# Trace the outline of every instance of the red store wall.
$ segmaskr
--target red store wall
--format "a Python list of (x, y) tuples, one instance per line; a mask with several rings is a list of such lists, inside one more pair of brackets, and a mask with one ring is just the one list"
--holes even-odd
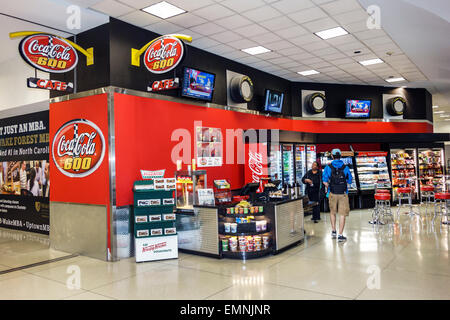
[[(115, 93), (114, 99), (115, 123), (116, 174), (117, 206), (131, 205), (133, 201), (132, 186), (134, 181), (140, 179), (139, 169), (153, 170), (167, 168), (166, 176), (172, 176), (177, 167), (171, 158), (172, 150), (180, 141), (171, 141), (172, 132), (176, 129), (186, 129), (191, 135), (191, 158), (194, 158), (194, 121), (201, 121), (204, 127), (221, 128), (225, 137), (225, 129), (276, 129), (302, 132), (325, 133), (406, 133), (432, 132), (432, 125), (427, 123), (373, 122), (328, 121), (295, 120), (275, 118), (191, 105), (187, 104)], [(233, 188), (240, 188), (244, 183), (244, 165), (230, 164), (225, 164), (221, 167), (207, 169), (208, 177), (208, 184), (211, 185), (214, 179), (224, 178), (228, 179)], [(224, 162), (226, 157), (225, 147), (226, 141), (224, 141)], [(378, 150), (376, 143), (371, 151)], [(366, 150), (354, 149), (362, 152)]]

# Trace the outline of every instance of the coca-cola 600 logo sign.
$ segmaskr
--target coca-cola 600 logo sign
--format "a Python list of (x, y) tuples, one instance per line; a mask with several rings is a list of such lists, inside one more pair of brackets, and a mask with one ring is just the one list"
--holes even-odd
[(67, 72), (75, 68), (78, 62), (78, 56), (76, 50), (67, 42), (63, 39), (50, 35), (42, 34), (25, 37), (20, 43), (19, 50), (24, 60), (32, 66), (43, 71), (53, 73), (62, 73)]
[(91, 174), (101, 165), (105, 152), (105, 140), (103, 134), (96, 124), (84, 119), (77, 119), (65, 123), (57, 132), (53, 140), (52, 149), (53, 160), (60, 172), (69, 177), (85, 177)]
[(182, 41), (174, 37), (168, 36), (164, 36), (152, 43), (147, 49), (144, 56), (144, 63), (148, 70), (153, 73), (159, 74), (167, 72), (175, 68), (181, 61), (183, 57), (184, 53), (184, 45)]

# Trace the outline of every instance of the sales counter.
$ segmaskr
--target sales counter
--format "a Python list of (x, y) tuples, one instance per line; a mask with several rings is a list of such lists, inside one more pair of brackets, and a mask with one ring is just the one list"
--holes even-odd
[(220, 258), (249, 259), (277, 253), (300, 243), (304, 240), (304, 218), (303, 197), (273, 202), (257, 203), (243, 212), (236, 210), (234, 206), (205, 206), (195, 205), (192, 211), (177, 211), (176, 225), (177, 229), (179, 250), (184, 252)]

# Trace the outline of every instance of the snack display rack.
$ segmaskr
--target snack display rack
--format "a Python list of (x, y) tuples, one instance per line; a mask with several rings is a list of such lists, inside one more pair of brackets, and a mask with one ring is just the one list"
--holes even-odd
[(420, 187), (424, 185), (430, 185), (434, 186), (436, 192), (443, 192), (445, 184), (444, 167), (444, 160), (443, 149), (441, 148), (422, 149), (418, 148), (419, 175)]
[(227, 258), (244, 259), (248, 259), (260, 257), (268, 254), (273, 251), (272, 247), (273, 231), (271, 220), (265, 213), (264, 205), (252, 205), (246, 201), (242, 201), (233, 207), (225, 207), (219, 208), (219, 243), (222, 256)]
[(417, 199), (418, 192), (417, 175), (416, 149), (412, 148), (405, 149), (391, 149), (391, 167), (393, 183), (393, 200), (396, 201), (397, 199), (397, 194), (396, 190), (400, 187), (411, 187), (413, 190), (413, 199)]
[(356, 158), (357, 171), (358, 177), (359, 185), (361, 192), (368, 191), (375, 191), (375, 189), (391, 189), (391, 183), (389, 175), (386, 157), (388, 152), (358, 152)]

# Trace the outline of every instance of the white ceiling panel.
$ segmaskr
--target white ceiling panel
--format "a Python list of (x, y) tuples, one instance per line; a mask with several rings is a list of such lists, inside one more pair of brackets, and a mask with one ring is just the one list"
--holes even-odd
[(192, 27), (192, 28), (189, 29), (193, 30), (193, 31), (203, 35), (209, 35), (216, 34), (222, 32), (224, 32), (226, 29), (212, 22), (207, 22), (207, 23)]
[(166, 1), (172, 4), (185, 10), (186, 11), (191, 11), (214, 4), (214, 1), (210, 0), (187, 0), (189, 1), (183, 0), (168, 0)]
[(334, 28), (339, 26), (334, 20), (328, 17), (327, 17), (325, 18), (324, 18), (305, 23), (303, 25), (306, 29), (313, 33), (329, 29)]
[(269, 49), (276, 51), (282, 51), (283, 54), (285, 49), (296, 49), (296, 47), (292, 44), (284, 40), (280, 40), (282, 41), (271, 42), (267, 43), (266, 46)]
[(179, 31), (183, 30), (183, 28), (179, 26), (163, 20), (159, 22), (145, 27), (145, 29), (147, 29), (153, 32), (158, 33), (163, 35), (166, 34), (175, 33)]
[(220, 41), (220, 42), (227, 43), (233, 41), (241, 40), (242, 38), (242, 36), (232, 31), (223, 31), (225, 32), (221, 32), (214, 35), (214, 38)]
[(320, 7), (326, 12), (331, 15), (334, 15), (346, 12), (355, 10), (359, 10), (363, 7), (359, 4), (357, 0), (337, 0), (324, 4), (323, 3)]
[(191, 45), (199, 48), (206, 49), (211, 47), (216, 46), (220, 44), (220, 42), (208, 37), (202, 37), (204, 38), (196, 39), (191, 43)]
[[(281, 41), (283, 39), (274, 33), (270, 32), (265, 32), (267, 33), (262, 34), (252, 37), (252, 40), (262, 45), (269, 44), (275, 42)], [(284, 40), (284, 42), (288, 44), (288, 42)]]
[(368, 17), (369, 17), (368, 13), (363, 10), (355, 10), (351, 11), (335, 15), (333, 17), (335, 20), (342, 24), (349, 24), (354, 23), (360, 21), (367, 21)]
[(231, 46), (239, 50), (253, 47), (258, 46), (258, 43), (248, 39), (242, 39), (240, 40), (232, 41), (228, 43)]
[(261, 21), (258, 23), (269, 30), (274, 31), (275, 31), (288, 28), (291, 27), (297, 26), (297, 25), (294, 21), (289, 18), (285, 16), (280, 17), (263, 21)]
[(232, 16), (220, 19), (215, 21), (215, 23), (223, 27), (231, 29), (235, 29), (241, 27), (252, 24), (252, 21), (239, 15), (234, 15)]
[(296, 22), (300, 24), (311, 21), (327, 17), (327, 15), (323, 10), (318, 7), (311, 7), (313, 8), (306, 9), (290, 14), (287, 15)]
[(133, 11), (133, 12), (123, 15), (117, 18), (125, 22), (141, 27), (156, 23), (161, 21), (161, 19), (155, 16), (154, 16), (142, 11)]
[(99, 2), (89, 8), (108, 15), (112, 17), (118, 17), (126, 14), (135, 11), (135, 8), (134, 8), (113, 0), (104, 0), (100, 2)]
[(301, 10), (310, 8), (315, 6), (314, 3), (308, 0), (283, 0), (272, 3), (272, 6), (284, 14), (287, 14)]
[(300, 26), (296, 25), (298, 26), (291, 27), (284, 29), (276, 31), (274, 32), (278, 35), (286, 39), (289, 39), (298, 37), (302, 35), (308, 34), (308, 31), (304, 28)]
[(289, 41), (302, 47), (307, 44), (319, 42), (323, 41), (320, 38), (313, 34), (305, 34), (305, 35), (295, 38), (290, 39)]
[[(163, 0), (119, 0), (119, 2), (121, 2), (127, 5), (136, 9), (142, 9), (157, 3), (161, 2)], [(88, 0), (84, 0), (84, 2), (94, 2), (89, 0)], [(98, 2), (100, 1), (96, 0), (94, 1)], [(171, 2), (170, 0), (168, 1)], [(75, 1), (70, 1), (73, 2)]]
[(208, 21), (207, 20), (200, 17), (194, 15), (188, 12), (188, 13), (181, 14), (170, 18), (166, 19), (166, 21), (176, 24), (184, 28), (189, 28), (203, 24), (207, 23)]
[(244, 27), (234, 29), (233, 31), (243, 36), (250, 37), (250, 38), (257, 35), (263, 34), (268, 32), (266, 29), (256, 24), (252, 24)]
[(279, 17), (282, 15), (279, 11), (268, 6), (253, 9), (242, 13), (242, 15), (251, 20), (257, 22), (268, 20)]
[(208, 20), (213, 21), (226, 17), (234, 15), (235, 13), (231, 10), (219, 4), (216, 4), (209, 6), (196, 10), (193, 11), (194, 14)]
[(239, 0), (226, 0), (224, 1), (220, 1), (221, 4), (235, 11), (236, 12), (242, 12), (266, 5), (264, 1), (258, 0), (249, 0), (245, 1)]

